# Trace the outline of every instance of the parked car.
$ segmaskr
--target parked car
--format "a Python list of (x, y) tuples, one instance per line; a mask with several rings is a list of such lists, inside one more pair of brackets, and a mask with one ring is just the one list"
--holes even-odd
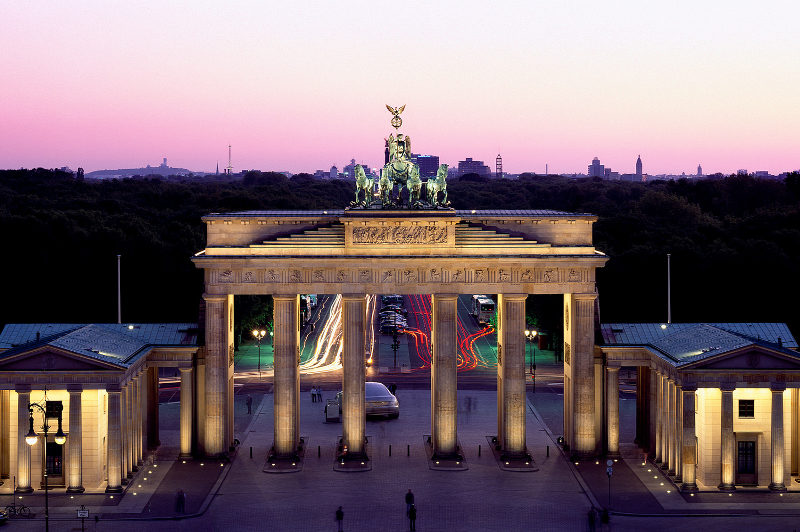
[[(365, 412), (367, 416), (378, 415), (383, 415), (395, 419), (399, 417), (399, 403), (397, 399), (384, 384), (377, 382), (365, 382)], [(343, 392), (339, 391), (336, 396), (335, 400), (338, 404), (341, 413), (342, 397)]]

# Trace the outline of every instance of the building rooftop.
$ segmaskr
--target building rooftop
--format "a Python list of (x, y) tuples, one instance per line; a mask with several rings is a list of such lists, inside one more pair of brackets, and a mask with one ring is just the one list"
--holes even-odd
[[(345, 215), (345, 209), (329, 209), (327, 210), (259, 210), (224, 213), (210, 213), (206, 217), (327, 217), (336, 217)], [(554, 217), (577, 216), (595, 216), (587, 213), (574, 213), (563, 211), (534, 209), (536, 210), (455, 210), (455, 215), (467, 218), (474, 218), (503, 216), (514, 217)], [(401, 212), (413, 215), (417, 211), (403, 210)], [(348, 212), (359, 214), (357, 210)], [(366, 209), (364, 212), (375, 213)], [(453, 211), (441, 211), (444, 213)]]
[(800, 356), (796, 351), (798, 344), (785, 323), (676, 323), (670, 324), (648, 323), (615, 323), (600, 325), (604, 344), (616, 346), (642, 346), (652, 348), (678, 366), (752, 345), (759, 345), (781, 350), (794, 356)]
[[(151, 323), (147, 324), (133, 323), (121, 324), (91, 324), (98, 335), (104, 330), (122, 334), (126, 337), (135, 339), (145, 345), (156, 346), (184, 345), (189, 346), (197, 345), (198, 335), (198, 326), (194, 323)], [(27, 324), (7, 324), (0, 334), (0, 349), (8, 349), (32, 342), (36, 342), (38, 332), (38, 339), (49, 337), (88, 326), (89, 324), (41, 323), (29, 323)]]

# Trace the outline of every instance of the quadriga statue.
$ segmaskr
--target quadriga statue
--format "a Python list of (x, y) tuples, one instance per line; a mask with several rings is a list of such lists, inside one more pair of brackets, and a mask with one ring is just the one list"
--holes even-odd
[[(362, 165), (356, 165), (354, 170), (356, 181), (355, 201), (350, 204), (353, 206), (369, 206), (373, 198), (374, 180), (367, 177)], [(359, 198), (362, 191), (364, 199), (360, 200)]]
[[(427, 199), (430, 204), (434, 206), (445, 206), (449, 205), (447, 198), (447, 192), (446, 179), (448, 171), (448, 164), (441, 164), (438, 169), (436, 179), (428, 179), (426, 183)], [(440, 191), (443, 195), (442, 200), (439, 202), (439, 195)]]
[(406, 185), (409, 191), (409, 206), (414, 207), (420, 200), (421, 189), (423, 184), (419, 175), (419, 167), (416, 165), (412, 165), (409, 176), (407, 180)]

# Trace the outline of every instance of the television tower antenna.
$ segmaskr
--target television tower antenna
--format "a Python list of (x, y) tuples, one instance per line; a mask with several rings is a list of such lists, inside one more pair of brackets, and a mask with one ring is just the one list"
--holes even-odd
[(229, 156), (228, 165), (225, 170), (225, 174), (231, 175), (232, 173), (232, 168), (231, 150), (231, 146), (229, 143)]
[(503, 176), (503, 163), (502, 158), (500, 154), (498, 154), (496, 160), (496, 178), (502, 178)]

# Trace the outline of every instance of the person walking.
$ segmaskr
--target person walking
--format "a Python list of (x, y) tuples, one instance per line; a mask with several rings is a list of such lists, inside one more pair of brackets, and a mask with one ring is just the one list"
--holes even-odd
[(247, 394), (246, 400), (247, 412), (248, 416), (252, 414), (252, 406), (253, 400), (251, 396)]
[(414, 504), (414, 495), (411, 489), (409, 489), (407, 493), (405, 495), (405, 501), (407, 508), (406, 513), (407, 511), (407, 516), (411, 508)]
[(176, 510), (178, 514), (185, 514), (186, 494), (181, 488), (176, 494)]
[(415, 532), (416, 528), (415, 527), (415, 523), (417, 515), (417, 511), (416, 507), (413, 503), (409, 509), (408, 513), (410, 532)]
[(317, 398), (317, 402), (322, 402), (322, 391), (320, 386), (317, 386), (316, 389)]
[(340, 505), (336, 511), (335, 516), (338, 526), (338, 532), (343, 532), (343, 517), (344, 513), (342, 507)]

